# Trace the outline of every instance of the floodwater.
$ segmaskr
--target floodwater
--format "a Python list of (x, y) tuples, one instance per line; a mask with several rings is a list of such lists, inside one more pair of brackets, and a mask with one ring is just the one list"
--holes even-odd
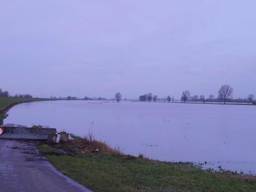
[(11, 109), (5, 123), (12, 123), (30, 126), (33, 125), (42, 125), (56, 128), (60, 131), (64, 130), (71, 133), (81, 136), (86, 136), (90, 133), (97, 139), (105, 142), (115, 148), (119, 149), (125, 153), (135, 155), (142, 154), (147, 157), (158, 160), (180, 162), (189, 162), (200, 163), (207, 162), (205, 168), (216, 168), (220, 166), (224, 169), (252, 174), (256, 174), (256, 112), (256, 107), (252, 106), (245, 106), (189, 104), (150, 103), (130, 102), (120, 102), (122, 103), (108, 102), (78, 101), (57, 101), (55, 102), (42, 102), (21, 104)]

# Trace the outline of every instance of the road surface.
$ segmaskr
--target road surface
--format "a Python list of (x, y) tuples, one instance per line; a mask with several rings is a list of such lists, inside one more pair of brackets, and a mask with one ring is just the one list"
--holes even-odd
[(90, 192), (90, 191), (60, 173), (43, 157), (39, 154), (34, 144), (27, 142), (4, 140), (0, 140), (0, 191), (7, 192)]

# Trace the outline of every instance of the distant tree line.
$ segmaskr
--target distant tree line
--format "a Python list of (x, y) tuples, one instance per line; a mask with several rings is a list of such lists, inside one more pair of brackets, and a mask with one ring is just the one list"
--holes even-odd
[(9, 97), (9, 92), (7, 91), (3, 91), (1, 88), (0, 91), (0, 97)]
[[(139, 101), (144, 102), (155, 102), (159, 101), (171, 103), (170, 102), (195, 102), (205, 103), (216, 102), (223, 102), (225, 105), (227, 102), (246, 103), (250, 103), (256, 105), (256, 102), (255, 97), (253, 94), (249, 94), (247, 98), (233, 98), (234, 89), (229, 85), (222, 85), (218, 91), (216, 96), (212, 94), (211, 94), (207, 97), (204, 95), (191, 95), (190, 91), (186, 90), (182, 92), (180, 100), (175, 100), (174, 97), (168, 96), (165, 98), (159, 98), (158, 96), (151, 93), (147, 93), (139, 96)], [(66, 96), (68, 97), (52, 97), (49, 99), (60, 100), (109, 100), (103, 97), (93, 97), (93, 98), (85, 96), (84, 98), (80, 98), (71, 96)], [(24, 98), (29, 99), (33, 98), (33, 96), (29, 94), (19, 94), (12, 96), (10, 95), (8, 91), (4, 91), (0, 88), (0, 97), (7, 97)], [(114, 95), (114, 100), (117, 102), (121, 102), (123, 98), (122, 97), (122, 93), (118, 92)]]
[(107, 100), (107, 98), (101, 97), (88, 97), (86, 96), (82, 99), (85, 100), (97, 100), (102, 101), (103, 100)]
[[(212, 94), (206, 97), (206, 96), (202, 94), (200, 95), (191, 95), (190, 91), (188, 90), (183, 91), (181, 95), (180, 101), (185, 103), (188, 102), (208, 103), (212, 102), (221, 103), (225, 104), (229, 102), (242, 103), (250, 103), (256, 105), (255, 95), (251, 94), (247, 96), (249, 97), (245, 98), (233, 98), (234, 89), (229, 85), (222, 85), (218, 91), (216, 96)], [(139, 101), (144, 102), (154, 102), (158, 101), (173, 102), (179, 102), (172, 97), (168, 95), (165, 99), (161, 98), (160, 99), (156, 96), (158, 95), (153, 95), (152, 93), (148, 93), (140, 96), (139, 97)]]
[(20, 98), (31, 99), (33, 98), (33, 96), (29, 94), (26, 94), (22, 95), (24, 94), (21, 94), (13, 96), (16, 98)]
[(242, 98), (234, 99), (233, 96), (234, 89), (229, 85), (222, 85), (219, 90), (216, 97), (212, 94), (207, 98), (203, 95), (193, 95), (192, 97), (190, 91), (187, 90), (182, 92), (181, 99), (181, 101), (185, 103), (186, 102), (204, 102), (202, 103), (211, 102), (222, 102), (225, 104), (228, 102), (247, 103), (249, 103), (256, 104), (255, 97), (253, 94), (248, 95), (248, 98)]
[(115, 98), (117, 102), (120, 102), (122, 99), (122, 94), (119, 92), (115, 94)]
[(24, 98), (29, 99), (33, 98), (33, 96), (29, 94), (17, 94), (13, 96), (10, 95), (8, 91), (3, 91), (1, 88), (0, 91), (0, 97), (9, 97), (20, 98)]
[(67, 96), (66, 99), (69, 100), (77, 100), (79, 98), (72, 96)]
[(139, 100), (143, 102), (153, 102), (151, 101), (155, 102), (158, 101), (158, 96), (156, 95), (151, 94), (153, 93), (149, 93), (147, 94), (146, 94), (139, 96)]

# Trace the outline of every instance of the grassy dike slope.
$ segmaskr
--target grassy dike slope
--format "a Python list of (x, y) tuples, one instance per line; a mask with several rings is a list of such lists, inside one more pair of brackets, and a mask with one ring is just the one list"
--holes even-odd
[(19, 98), (14, 98), (4, 97), (0, 97), (0, 110), (2, 110), (10, 105), (23, 101), (25, 99)]
[(19, 98), (2, 97), (0, 97), (0, 98), (0, 123), (3, 120), (6, 112), (9, 108), (18, 103), (25, 101), (25, 99)]
[(0, 97), (0, 122), (4, 119), (5, 115), (6, 112), (12, 107), (18, 104), (28, 102), (39, 101), (43, 101), (47, 99), (35, 99), (37, 98), (31, 99), (22, 98), (8, 97)]
[(256, 192), (256, 178), (251, 176), (245, 176), (227, 172), (218, 173), (211, 171), (205, 171), (191, 164), (173, 163), (168, 163), (138, 158), (121, 154), (110, 149), (105, 145), (99, 142), (86, 139), (79, 139), (79, 140), (64, 144), (50, 145), (44, 144), (38, 147), (42, 153), (46, 155), (50, 162), (63, 173), (96, 192)]

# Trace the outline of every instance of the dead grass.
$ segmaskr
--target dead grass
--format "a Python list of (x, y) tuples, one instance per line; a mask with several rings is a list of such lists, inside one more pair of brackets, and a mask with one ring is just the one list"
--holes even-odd
[(54, 144), (50, 146), (54, 148), (57, 150), (63, 150), (65, 153), (70, 154), (75, 154), (77, 155), (82, 154), (82, 155), (86, 154), (99, 153), (109, 155), (119, 155), (121, 154), (119, 150), (113, 149), (103, 142), (97, 141), (91, 136), (89, 136), (85, 138), (78, 138), (69, 141), (65, 143)]
[(122, 154), (117, 150), (112, 149), (102, 142), (96, 141), (91, 134), (86, 138), (77, 138), (66, 143), (51, 145), (44, 144), (39, 146), (39, 150), (46, 155), (50, 162), (66, 175), (97, 192), (162, 192), (166, 191), (189, 192), (252, 192), (256, 192), (256, 186), (255, 177), (236, 174), (232, 172), (223, 172), (205, 171), (191, 164), (173, 163), (154, 161), (140, 157), (140, 158)]

